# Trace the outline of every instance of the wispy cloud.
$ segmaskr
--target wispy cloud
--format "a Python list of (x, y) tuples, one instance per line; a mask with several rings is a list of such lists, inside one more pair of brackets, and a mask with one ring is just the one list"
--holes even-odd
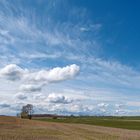
[[(7, 99), (11, 103), (16, 99), (11, 108), (16, 111), (18, 107), (29, 102), (33, 103), (38, 111), (41, 105), (47, 107), (41, 108), (45, 111), (48, 111), (66, 113), (74, 113), (101, 114), (114, 114), (129, 113), (129, 106), (139, 106), (139, 102), (134, 100), (135, 96), (139, 92), (140, 72), (133, 67), (121, 63), (120, 61), (111, 59), (104, 59), (100, 52), (103, 51), (101, 32), (104, 28), (104, 24), (90, 19), (86, 8), (82, 7), (70, 7), (66, 1), (33, 1), (29, 6), (28, 2), (18, 1), (14, 0), (13, 2), (2, 0), (0, 2), (0, 79), (1, 83), (0, 90), (1, 90), (0, 97), (2, 101)], [(134, 101), (129, 102), (130, 98), (133, 98)], [(16, 96), (12, 96), (16, 92)], [(13, 97), (9, 99), (9, 95)], [(45, 102), (49, 100), (49, 104)], [(66, 11), (62, 13), (63, 9)], [(42, 99), (44, 102), (40, 103)], [(126, 106), (123, 104), (127, 103)]]

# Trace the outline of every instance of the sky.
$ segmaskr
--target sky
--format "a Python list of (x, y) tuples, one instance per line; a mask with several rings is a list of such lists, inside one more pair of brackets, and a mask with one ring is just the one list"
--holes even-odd
[(30, 103), (34, 105), (34, 113), (39, 113), (46, 114), (46, 113), (70, 115), (113, 115), (117, 116), (128, 115), (140, 115), (140, 54), (140, 43), (139, 39), (140, 35), (140, 15), (139, 0), (109, 0), (105, 1), (101, 0), (20, 0), (0, 0), (0, 84), (0, 114), (11, 115), (15, 115), (19, 113), (23, 105)]

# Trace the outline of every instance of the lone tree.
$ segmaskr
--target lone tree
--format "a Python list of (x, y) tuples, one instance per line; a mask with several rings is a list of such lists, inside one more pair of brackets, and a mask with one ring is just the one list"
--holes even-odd
[(23, 106), (21, 110), (21, 118), (27, 118), (31, 119), (32, 118), (33, 110), (33, 105), (32, 104), (28, 104), (24, 106)]

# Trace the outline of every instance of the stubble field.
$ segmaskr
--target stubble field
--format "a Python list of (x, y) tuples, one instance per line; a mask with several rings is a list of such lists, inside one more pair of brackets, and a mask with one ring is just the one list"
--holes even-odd
[(129, 130), (125, 129), (113, 128), (98, 126), (83, 124), (66, 123), (48, 122), (44, 122), (35, 120), (31, 120), (21, 119), (14, 117), (9, 117), (1, 116), (0, 119), (0, 140), (140, 140), (140, 131), (136, 130)]

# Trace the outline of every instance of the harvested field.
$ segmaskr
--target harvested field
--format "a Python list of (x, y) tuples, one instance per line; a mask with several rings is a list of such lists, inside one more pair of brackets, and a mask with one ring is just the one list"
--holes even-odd
[(0, 140), (139, 140), (140, 138), (140, 131), (133, 130), (129, 130), (114, 128), (110, 128), (98, 126), (82, 124), (70, 124), (62, 123), (46, 122), (36, 121), (32, 120), (20, 119), (13, 117), (0, 117)]

